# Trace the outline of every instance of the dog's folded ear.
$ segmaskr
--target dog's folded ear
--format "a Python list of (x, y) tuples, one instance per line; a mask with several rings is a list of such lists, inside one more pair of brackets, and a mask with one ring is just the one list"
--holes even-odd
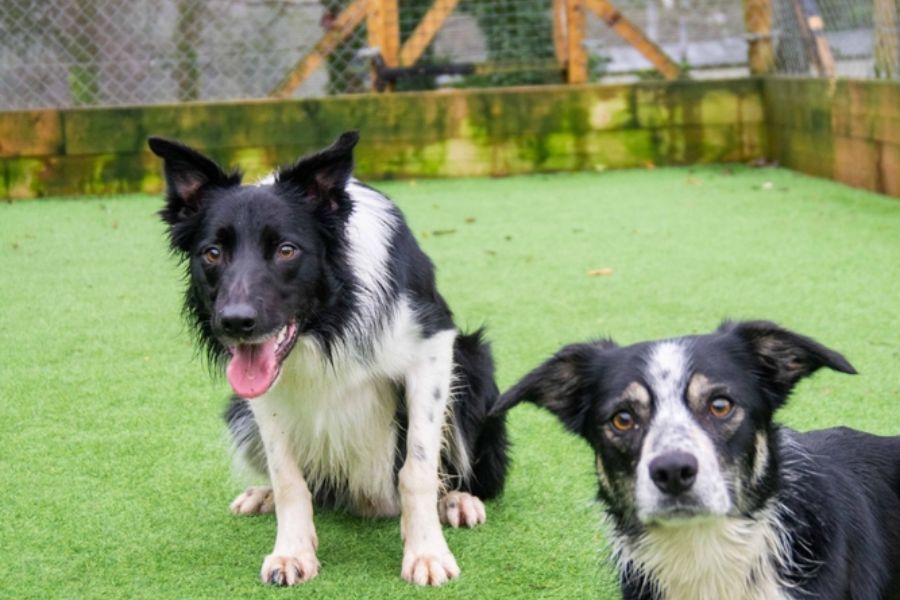
[(615, 347), (612, 341), (600, 341), (589, 343), (566, 345), (551, 358), (533, 370), (501, 396), (498, 405), (498, 410), (506, 410), (524, 401), (531, 402), (554, 413), (570, 431), (583, 435), (583, 428), (588, 410), (597, 391), (595, 387), (597, 378), (602, 371), (601, 365), (603, 349)]
[(719, 327), (720, 332), (737, 337), (742, 345), (749, 350), (755, 363), (755, 368), (767, 390), (773, 394), (777, 405), (783, 403), (797, 382), (823, 367), (850, 374), (856, 374), (856, 370), (845, 357), (810, 338), (787, 330), (770, 321), (746, 321), (742, 322), (725, 322)]
[(228, 174), (214, 161), (195, 150), (179, 142), (157, 137), (150, 137), (147, 142), (151, 150), (164, 161), (164, 167), (167, 189), (167, 206), (159, 213), (163, 220), (170, 225), (175, 225), (199, 211), (203, 204), (206, 192), (213, 187), (226, 187), (239, 184), (241, 179), (240, 172)]
[(337, 210), (346, 197), (345, 188), (354, 168), (353, 150), (360, 138), (357, 131), (349, 131), (344, 133), (330, 146), (315, 154), (302, 158), (292, 165), (279, 170), (276, 176), (276, 185), (291, 186), (304, 194), (305, 198), (314, 203), (319, 207), (331, 211)]

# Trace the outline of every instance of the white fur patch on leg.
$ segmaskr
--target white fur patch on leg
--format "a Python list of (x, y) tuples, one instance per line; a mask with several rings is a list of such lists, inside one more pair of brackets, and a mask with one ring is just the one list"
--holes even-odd
[(453, 491), (446, 494), (439, 500), (439, 514), (441, 522), (455, 528), (462, 526), (473, 528), (486, 522), (486, 511), (483, 503), (479, 498), (466, 492)]
[(275, 398), (264, 396), (251, 404), (265, 449), (276, 513), (276, 540), (272, 553), (265, 558), (260, 573), (263, 582), (283, 586), (290, 586), (307, 581), (317, 575), (319, 567), (316, 555), (318, 541), (313, 521), (312, 496), (300, 470), (292, 448), (290, 435), (278, 418), (278, 414), (284, 411), (284, 407)]
[(270, 513), (274, 511), (274, 496), (271, 487), (265, 486), (251, 486), (235, 498), (230, 505), (230, 512), (236, 515), (240, 515), (245, 516)]
[(455, 330), (445, 330), (423, 341), (421, 358), (407, 374), (406, 383), (408, 414), (407, 448), (406, 459), (398, 477), (401, 505), (401, 532), (404, 542), (404, 554), (401, 575), (405, 580), (416, 584), (437, 586), (458, 576), (460, 571), (443, 535), (438, 508), (439, 477), (438, 473), (444, 417), (448, 405), (451, 385)]

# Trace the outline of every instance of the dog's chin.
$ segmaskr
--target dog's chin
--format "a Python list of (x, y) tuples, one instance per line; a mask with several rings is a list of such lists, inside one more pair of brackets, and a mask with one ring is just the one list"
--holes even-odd
[(234, 392), (242, 398), (251, 399), (261, 396), (270, 390), (280, 376), (282, 365), (296, 343), (299, 333), (298, 324), (293, 320), (272, 334), (253, 339), (226, 344), (230, 355), (226, 371), (227, 378)]
[(699, 503), (668, 503), (664, 506), (658, 506), (648, 511), (641, 511), (639, 515), (640, 520), (644, 525), (670, 527), (690, 526), (700, 522), (719, 519), (724, 516)]

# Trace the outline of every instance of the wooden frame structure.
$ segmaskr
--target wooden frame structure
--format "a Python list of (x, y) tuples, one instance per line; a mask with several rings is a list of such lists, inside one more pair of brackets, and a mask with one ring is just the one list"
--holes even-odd
[[(269, 94), (275, 97), (289, 97), (365, 19), (367, 30), (367, 40), (370, 47), (377, 48), (385, 68), (414, 67), (446, 20), (458, 6), (460, 0), (436, 0), (404, 44), (400, 44), (398, 0), (354, 0), (332, 21), (328, 30), (313, 47), (286, 75)], [(610, 0), (550, 0), (552, 12), (554, 49), (557, 61), (568, 83), (576, 84), (588, 81), (588, 55), (584, 46), (586, 11), (593, 12), (627, 42), (636, 48), (667, 79), (674, 79), (680, 76), (680, 68), (665, 52), (619, 11)]]

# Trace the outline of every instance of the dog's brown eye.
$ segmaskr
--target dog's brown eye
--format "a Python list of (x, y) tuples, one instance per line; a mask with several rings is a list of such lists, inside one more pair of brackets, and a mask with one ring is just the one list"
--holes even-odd
[(297, 247), (292, 244), (283, 244), (279, 246), (277, 253), (278, 258), (285, 260), (293, 258), (300, 251)]
[(215, 246), (211, 246), (204, 251), (204, 258), (207, 263), (211, 265), (216, 264), (221, 258), (221, 250)]
[(611, 420), (612, 425), (617, 431), (624, 432), (632, 430), (635, 426), (635, 421), (633, 416), (630, 412), (622, 410), (614, 415)]
[(734, 407), (733, 401), (723, 397), (716, 397), (709, 402), (708, 407), (710, 414), (718, 418), (724, 418), (730, 415)]

